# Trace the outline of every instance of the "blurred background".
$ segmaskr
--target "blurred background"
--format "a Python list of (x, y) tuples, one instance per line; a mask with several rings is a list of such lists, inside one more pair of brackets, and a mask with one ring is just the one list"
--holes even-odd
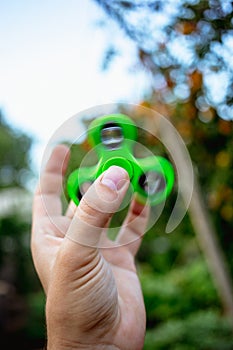
[[(9, 349), (42, 349), (45, 343), (44, 295), (33, 266), (30, 251), (31, 204), (33, 190), (38, 178), (43, 151), (55, 130), (70, 117), (80, 111), (93, 106), (108, 103), (132, 103), (155, 110), (168, 118), (180, 134), (190, 154), (195, 174), (195, 185), (189, 212), (171, 235), (163, 233), (174, 202), (175, 191), (169, 199), (159, 220), (145, 236), (137, 260), (147, 313), (147, 329), (144, 349), (192, 350), (196, 349), (211, 350), (233, 349), (233, 297), (232, 288), (233, 266), (233, 96), (233, 6), (230, 0), (159, 0), (125, 1), (113, 0), (59, 1), (13, 1), (0, 3), (0, 236), (0, 346)], [(143, 143), (156, 152), (161, 154), (161, 145), (148, 134)], [(88, 148), (85, 140), (79, 147), (79, 163)]]

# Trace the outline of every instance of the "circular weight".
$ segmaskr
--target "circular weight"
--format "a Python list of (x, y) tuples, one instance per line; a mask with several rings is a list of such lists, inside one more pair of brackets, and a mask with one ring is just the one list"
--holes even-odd
[(140, 176), (139, 181), (138, 181), (140, 186), (149, 196), (153, 196), (160, 192), (164, 191), (166, 188), (166, 181), (164, 177), (161, 173), (151, 170)]
[(120, 148), (121, 145), (124, 139), (122, 131), (122, 128), (120, 127), (115, 123), (106, 123), (102, 129), (101, 132), (101, 140), (103, 145), (108, 149), (112, 150)]
[(132, 179), (134, 173), (133, 168), (130, 161), (129, 161), (122, 157), (114, 157), (112, 158), (111, 158), (105, 162), (102, 168), (102, 172), (108, 169), (109, 167), (115, 165), (124, 168), (128, 173), (130, 180)]

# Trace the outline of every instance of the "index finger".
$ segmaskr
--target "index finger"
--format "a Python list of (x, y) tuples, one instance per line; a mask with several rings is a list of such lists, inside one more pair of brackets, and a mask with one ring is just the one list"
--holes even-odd
[(135, 256), (139, 248), (141, 243), (142, 237), (145, 233), (149, 218), (150, 212), (150, 207), (147, 205), (140, 204), (134, 196), (133, 202), (132, 200), (129, 211), (123, 223), (120, 231), (117, 238), (117, 242), (122, 245), (126, 245), (131, 254)]
[(54, 148), (45, 168), (40, 177), (39, 183), (34, 196), (33, 207), (33, 219), (36, 220), (45, 217), (57, 215), (62, 215), (62, 206), (60, 197), (61, 195), (64, 173), (65, 174), (67, 167), (70, 153), (68, 147), (64, 145), (59, 145)]

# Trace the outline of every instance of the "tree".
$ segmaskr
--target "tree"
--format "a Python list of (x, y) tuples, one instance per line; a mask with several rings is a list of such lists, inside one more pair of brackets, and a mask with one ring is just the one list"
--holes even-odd
[[(32, 195), (28, 189), (28, 183), (33, 177), (30, 154), (32, 143), (31, 137), (9, 125), (4, 118), (2, 113), (0, 113), (0, 204), (1, 208), (0, 215), (0, 330), (1, 346), (11, 349), (17, 346), (24, 346), (25, 349), (30, 348), (30, 342), (35, 336), (35, 329), (37, 329), (36, 337), (43, 332), (43, 298), (37, 301), (38, 307), (34, 303), (32, 308), (32, 302), (40, 292), (40, 285), (34, 270), (29, 248), (30, 244), (31, 204)], [(41, 327), (38, 327), (37, 319), (41, 320)], [(37, 313), (39, 307), (39, 317)], [(28, 344), (23, 345), (24, 341)]]
[[(232, 85), (233, 79), (232, 64), (230, 58), (233, 37), (232, 30), (232, 17), (233, 7), (230, 1), (213, 0), (205, 1), (192, 0), (168, 1), (114, 1), (96, 0), (104, 9), (110, 17), (117, 21), (121, 28), (135, 44), (137, 55), (137, 63), (147, 70), (152, 82), (150, 88), (141, 104), (157, 111), (168, 117), (182, 136), (190, 153), (201, 188), (201, 205), (199, 209), (207, 207), (214, 225), (208, 225), (212, 236), (213, 231), (217, 230), (218, 236), (230, 267), (231, 274), (233, 274), (233, 263), (232, 258), (233, 246), (232, 233), (233, 217), (232, 148), (233, 144)], [(155, 258), (143, 257), (143, 246), (140, 258), (145, 262), (152, 262)], [(230, 295), (229, 309), (232, 309), (232, 295)], [(178, 236), (185, 227), (184, 222), (180, 228)], [(149, 324), (153, 318), (149, 310)], [(112, 52), (117, 51), (111, 42)], [(232, 287), (228, 279), (229, 291)], [(110, 55), (112, 61), (115, 55)], [(186, 242), (183, 234), (182, 241)], [(135, 67), (135, 61), (131, 63)], [(197, 208), (193, 207), (194, 213)]]
[[(160, 98), (163, 103), (178, 101), (188, 101), (192, 96), (199, 112), (207, 112), (211, 106), (215, 108), (219, 116), (226, 120), (233, 120), (233, 115), (232, 111), (233, 93), (232, 85), (233, 81), (233, 67), (231, 62), (232, 48), (232, 17), (233, 11), (232, 2), (227, 0), (181, 0), (177, 1), (145, 0), (141, 1), (131, 0), (124, 1), (118, 0), (109, 1), (105, 0), (95, 0), (112, 18), (116, 20), (124, 31), (136, 44), (139, 62), (145, 66), (154, 76), (154, 90), (161, 93)], [(213, 118), (212, 112), (201, 117), (207, 121)], [(111, 42), (112, 53), (117, 51)], [(115, 55), (108, 55), (107, 58), (112, 59)]]
[(0, 189), (15, 187), (25, 188), (28, 179), (31, 175), (30, 162), (30, 150), (32, 143), (32, 141), (30, 137), (23, 133), (10, 127), (5, 120), (0, 110), (0, 162), (1, 166), (0, 177)]

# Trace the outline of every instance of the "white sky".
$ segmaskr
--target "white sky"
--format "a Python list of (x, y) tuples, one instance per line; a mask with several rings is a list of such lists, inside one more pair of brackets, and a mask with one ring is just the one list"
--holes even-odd
[[(128, 70), (134, 54), (134, 45), (124, 38), (113, 22), (109, 22), (108, 27), (104, 29), (97, 28), (95, 23), (104, 17), (103, 11), (91, 0), (80, 1), (76, 0), (37, 0), (33, 1), (25, 0), (11, 0), (9, 1), (0, 1), (0, 107), (3, 111), (8, 121), (21, 130), (33, 135), (37, 141), (34, 148), (35, 166), (39, 167), (44, 148), (52, 135), (61, 125), (64, 121), (80, 111), (96, 105), (114, 102), (122, 102), (137, 103), (142, 97), (148, 82), (143, 72), (129, 74)], [(125, 55), (117, 58), (109, 72), (103, 73), (100, 68), (104, 50), (110, 41), (124, 48)]]

